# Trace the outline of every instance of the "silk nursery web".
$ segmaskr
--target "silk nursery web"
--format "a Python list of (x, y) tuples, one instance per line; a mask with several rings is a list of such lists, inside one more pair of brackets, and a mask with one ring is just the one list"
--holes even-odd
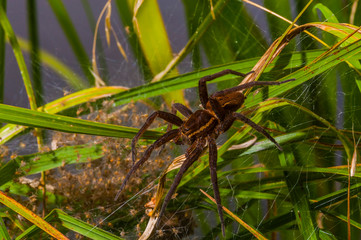
[[(0, 190), (5, 192), (40, 216), (44, 212), (43, 218), (55, 208), (60, 209), (56, 216), (68, 215), (70, 219), (83, 221), (84, 230), (70, 229), (60, 220), (67, 237), (81, 239), (92, 234), (128, 239), (144, 238), (165, 239), (222, 239), (222, 226), (218, 206), (206, 194), (215, 199), (215, 193), (209, 166), (209, 152), (217, 152), (217, 180), (221, 204), (226, 238), (249, 239), (254, 236), (281, 239), (312, 238), (313, 234), (332, 234), (335, 238), (346, 239), (348, 231), (347, 215), (355, 222), (350, 225), (355, 240), (360, 235), (357, 224), (360, 213), (358, 171), (350, 178), (350, 169), (361, 137), (360, 120), (360, 88), (358, 70), (359, 51), (353, 49), (352, 41), (336, 46), (341, 39), (357, 29), (357, 21), (351, 26), (331, 25), (330, 15), (318, 5), (308, 8), (297, 24), (318, 23), (301, 30), (291, 32), (286, 46), (267, 68), (262, 69), (264, 63), (260, 60), (290, 25), (261, 9), (242, 1), (164, 1), (153, 3), (140, 2), (130, 8), (121, 1), (106, 1), (99, 3), (65, 3), (89, 61), (79, 62), (77, 54), (64, 34), (52, 6), (39, 3), (40, 47), (68, 68), (57, 68), (49, 57), (34, 64), (41, 68), (42, 87), (37, 90), (43, 98), (43, 105), (50, 103), (61, 107), (62, 111), (51, 113), (118, 127), (111, 132), (102, 125), (90, 126), (97, 134), (82, 134), (79, 127), (67, 133), (48, 125), (44, 131), (44, 146), (39, 153), (35, 130), (27, 130), (21, 137), (16, 134), (9, 141), (5, 136), (10, 132), (4, 126), (0, 131), (1, 141)], [(147, 152), (149, 147), (166, 132), (175, 133), (177, 128), (183, 128), (173, 140), (154, 150), (147, 161), (134, 171), (123, 190), (118, 191), (130, 170)], [(278, 81), (283, 83), (276, 86), (254, 86), (241, 92), (245, 96), (237, 111), (230, 107), (240, 96), (216, 92), (254, 81), (263, 82)], [(306, 4), (296, 1), (284, 1), (281, 5), (270, 6), (268, 2), (257, 3), (292, 20), (298, 15)], [(183, 162), (196, 155), (194, 163), (184, 174), (158, 221), (157, 216)], [(260, 127), (255, 129), (250, 122), (235, 121), (225, 132), (226, 127), (211, 131), (211, 125), (223, 117), (222, 124), (227, 125), (228, 110), (243, 115)], [(9, 105), (27, 107), (26, 90), (19, 84), (17, 93), (6, 92), (4, 102)], [(207, 82), (209, 100), (199, 91), (199, 79), (229, 69), (249, 75), (243, 76), (228, 74)], [(0, 207), (0, 216), (13, 236), (17, 236), (23, 232), (12, 220), (17, 215), (7, 212), (8, 208)], [(132, 139), (155, 111), (169, 112), (155, 119), (136, 144), (132, 144)], [(334, 10), (334, 6), (327, 6), (340, 21), (348, 14), (353, 14), (351, 1)], [(105, 4), (104, 17), (100, 19), (95, 55), (97, 72), (91, 64), (94, 28)], [(199, 146), (192, 146), (193, 136), (207, 131), (217, 136), (214, 145), (211, 137), (200, 138)], [(156, 82), (154, 77), (172, 61), (177, 63), (162, 80)], [(206, 109), (209, 118), (194, 117), (199, 109)], [(170, 115), (173, 103), (185, 105), (176, 109), (182, 114)], [(9, 165), (16, 166), (12, 177), (3, 169)], [(326, 42), (330, 47), (325, 47), (305, 30)], [(146, 14), (148, 8), (152, 18), (142, 22), (142, 14)], [(17, 74), (4, 79), (21, 78), (18, 70), (8, 67)], [(9, 2), (10, 13), (19, 9)], [(196, 128), (188, 127), (195, 122), (203, 123)], [(107, 45), (107, 30), (112, 43)], [(94, 98), (87, 98), (89, 92), (95, 93)], [(131, 158), (135, 148), (137, 152), (136, 159)], [(167, 121), (180, 126), (169, 127)], [(40, 19), (50, 16), (49, 23)], [(75, 98), (80, 104), (69, 104)], [(353, 38), (358, 39), (360, 33), (355, 32)], [(182, 123), (193, 116), (188, 125)], [(160, 16), (164, 19), (159, 22), (154, 19)], [(159, 44), (164, 37), (167, 44)], [(119, 50), (121, 44), (125, 57)], [(45, 185), (46, 202), (43, 195)]]

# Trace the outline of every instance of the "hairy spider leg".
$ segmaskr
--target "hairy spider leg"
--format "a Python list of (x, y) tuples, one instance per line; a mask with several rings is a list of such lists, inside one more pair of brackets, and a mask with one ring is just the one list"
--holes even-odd
[(134, 165), (136, 158), (136, 152), (137, 154), (136, 148), (135, 146), (139, 139), (148, 128), (153, 122), (154, 121), (156, 117), (162, 118), (164, 120), (168, 122), (176, 125), (179, 126), (183, 124), (183, 120), (181, 119), (177, 116), (171, 113), (166, 112), (162, 111), (157, 111), (153, 113), (147, 118), (147, 119), (144, 124), (136, 135), (132, 140), (131, 147), (133, 165)]
[(275, 144), (280, 151), (283, 151), (282, 147), (281, 147), (273, 137), (269, 135), (267, 131), (263, 130), (265, 129), (255, 123), (245, 116), (240, 113), (233, 113), (233, 116), (237, 119), (242, 121), (250, 126), (254, 129), (262, 134), (271, 141)]
[(243, 84), (227, 89), (219, 91), (218, 91), (212, 95), (220, 94), (218, 95), (223, 95), (249, 88), (256, 86), (261, 86), (274, 85), (278, 85), (292, 81), (296, 80), (294, 79), (287, 79), (289, 80), (279, 81), (281, 82), (275, 81), (256, 81), (250, 82)]
[[(193, 114), (192, 110), (191, 110), (187, 107), (184, 105), (180, 103), (175, 103), (171, 105), (173, 106), (172, 107), (171, 112), (174, 115), (176, 115), (177, 111), (178, 111), (184, 116), (188, 118), (189, 116)], [(167, 132), (171, 130), (173, 125), (171, 122), (169, 122), (167, 128)], [(164, 150), (165, 146), (164, 144), (159, 151), (158, 154), (159, 156), (163, 150)]]
[(211, 180), (213, 188), (215, 200), (216, 200), (218, 212), (221, 224), (222, 232), (224, 238), (225, 235), (225, 228), (223, 215), (223, 211), (221, 203), (221, 199), (218, 185), (217, 176), (217, 147), (216, 142), (214, 138), (210, 136), (208, 136), (209, 157), (209, 164)]
[(139, 161), (135, 163), (127, 174), (115, 198), (115, 202), (117, 200), (121, 192), (124, 188), (126, 184), (131, 176), (144, 162), (148, 160), (153, 150), (165, 144), (176, 137), (180, 134), (180, 130), (179, 129), (175, 129), (165, 133), (164, 135), (157, 140), (150, 146), (148, 148), (145, 152), (143, 156)]
[(159, 213), (157, 221), (155, 225), (155, 226), (159, 226), (160, 220), (164, 213), (166, 208), (170, 201), (172, 197), (184, 174), (195, 161), (198, 160), (201, 155), (202, 154), (205, 147), (206, 142), (204, 138), (200, 138), (195, 141), (189, 148), (186, 155), (186, 159), (181, 166), (177, 174), (174, 179), (172, 184), (167, 194), (164, 199), (161, 209)]
[(245, 77), (250, 74), (255, 72), (253, 71), (249, 72), (245, 74), (229, 69), (226, 69), (224, 70), (214, 74), (202, 77), (199, 81), (199, 85), (198, 87), (199, 91), (199, 95), (201, 103), (204, 109), (206, 108), (206, 105), (208, 101), (208, 92), (206, 82), (209, 81), (213, 80), (220, 77), (230, 74), (236, 75), (238, 76)]

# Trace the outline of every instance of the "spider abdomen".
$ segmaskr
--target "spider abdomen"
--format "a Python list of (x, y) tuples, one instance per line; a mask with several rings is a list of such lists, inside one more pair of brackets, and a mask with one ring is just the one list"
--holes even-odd
[(219, 120), (214, 115), (210, 113), (206, 110), (198, 110), (192, 114), (184, 123), (180, 128), (183, 134), (187, 136), (189, 139), (193, 139), (208, 135), (208, 133), (213, 132), (212, 130), (219, 124)]

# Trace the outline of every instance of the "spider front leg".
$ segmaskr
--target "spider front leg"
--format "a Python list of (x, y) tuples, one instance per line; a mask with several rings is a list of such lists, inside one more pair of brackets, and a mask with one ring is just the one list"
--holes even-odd
[(242, 121), (250, 126), (254, 129), (262, 134), (271, 141), (275, 144), (280, 151), (283, 151), (282, 147), (281, 147), (273, 137), (269, 135), (267, 131), (264, 130), (264, 128), (258, 125), (243, 115), (239, 113), (233, 113), (233, 116), (237, 119)]
[(199, 81), (199, 85), (198, 87), (199, 91), (199, 95), (201, 103), (204, 109), (205, 109), (208, 101), (208, 92), (206, 82), (210, 81), (223, 76), (230, 74), (236, 75), (241, 77), (245, 77), (250, 74), (255, 72), (253, 71), (249, 72), (245, 74), (229, 69), (226, 69), (224, 70), (214, 74), (202, 77)]
[(132, 140), (131, 146), (132, 150), (131, 149), (132, 155), (132, 160), (134, 165), (136, 158), (136, 150), (135, 146), (139, 139), (148, 128), (153, 122), (157, 116), (158, 117), (161, 118), (166, 121), (172, 124), (179, 126), (183, 124), (183, 120), (181, 119), (177, 116), (171, 113), (166, 112), (162, 111), (156, 111), (149, 116), (144, 124), (136, 135)]
[(122, 190), (123, 190), (131, 176), (144, 162), (148, 160), (153, 150), (165, 144), (171, 140), (177, 137), (180, 133), (179, 129), (176, 129), (169, 131), (166, 133), (152, 144), (145, 152), (143, 156), (139, 161), (135, 163), (127, 174), (115, 198), (115, 202), (117, 200)]
[(217, 147), (215, 139), (212, 137), (208, 137), (209, 153), (209, 161), (210, 173), (214, 194), (217, 205), (217, 208), (221, 224), (222, 232), (223, 236), (225, 236), (225, 228), (223, 216), (223, 211), (221, 203), (221, 199), (218, 185), (217, 176)]
[(235, 92), (237, 92), (246, 89), (256, 86), (263, 86), (278, 85), (292, 81), (297, 80), (295, 79), (287, 79), (289, 80), (279, 81), (281, 82), (275, 81), (254, 81), (243, 84), (227, 89), (216, 92), (213, 96), (221, 95), (222, 96)]
[(176, 190), (176, 189), (180, 182), (184, 174), (195, 161), (199, 159), (199, 158), (203, 152), (206, 143), (205, 139), (201, 138), (202, 139), (197, 139), (189, 148), (187, 151), (186, 155), (186, 159), (181, 166), (167, 194), (164, 199), (162, 206), (159, 213), (157, 221), (155, 225), (156, 226), (158, 226), (167, 206)]

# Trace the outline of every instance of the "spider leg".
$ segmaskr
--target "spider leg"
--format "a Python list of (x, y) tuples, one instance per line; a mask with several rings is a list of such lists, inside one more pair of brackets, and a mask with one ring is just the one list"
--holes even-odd
[[(174, 109), (174, 113), (175, 115), (176, 111), (178, 111), (183, 115), (188, 118), (192, 113), (193, 113), (191, 109), (190, 109), (186, 106), (180, 103), (175, 103), (172, 105), (172, 109)], [(173, 111), (172, 112), (173, 114)]]
[[(175, 115), (176, 115), (177, 111), (178, 111), (184, 116), (188, 118), (193, 112), (187, 107), (185, 105), (178, 103), (174, 103), (173, 105), (172, 103), (172, 108), (171, 113)], [(173, 124), (170, 122), (169, 121), (167, 128), (167, 132), (171, 130)], [(165, 146), (164, 144), (159, 151), (158, 154), (159, 156), (163, 150), (164, 150)]]
[(218, 212), (221, 224), (222, 232), (224, 238), (225, 235), (225, 228), (223, 215), (223, 211), (221, 203), (221, 199), (218, 185), (217, 176), (217, 171), (216, 173), (217, 167), (217, 148), (215, 139), (209, 136), (208, 138), (209, 152), (209, 163), (211, 180), (213, 188), (215, 198), (217, 205)]
[(156, 226), (158, 226), (167, 206), (171, 199), (184, 174), (193, 163), (199, 158), (202, 153), (204, 149), (205, 143), (205, 139), (198, 139), (190, 146), (189, 150), (186, 155), (186, 159), (182, 165), (181, 166), (167, 194), (164, 199), (161, 209), (159, 213), (157, 221), (155, 225)]
[(164, 120), (168, 122), (176, 125), (179, 126), (183, 124), (183, 120), (181, 119), (177, 116), (171, 113), (166, 112), (162, 111), (157, 111), (153, 113), (147, 118), (147, 119), (144, 124), (136, 135), (132, 140), (131, 146), (132, 150), (132, 160), (134, 165), (136, 158), (136, 150), (135, 146), (139, 139), (148, 128), (153, 122), (154, 121), (156, 117), (162, 118)]
[(294, 79), (290, 79), (283, 81), (279, 82), (275, 81), (256, 81), (250, 82), (243, 84), (227, 89), (219, 91), (214, 94), (215, 95), (219, 94), (220, 95), (225, 95), (230, 93), (239, 91), (245, 89), (250, 88), (256, 86), (265, 86), (274, 85), (278, 85), (292, 81), (296, 80)]
[[(187, 107), (184, 105), (180, 103), (174, 103), (173, 105), (172, 103), (172, 108), (171, 113), (174, 115), (176, 115), (177, 111), (178, 111), (184, 116), (188, 118), (191, 114), (193, 114), (192, 110), (191, 110)], [(168, 124), (167, 131), (171, 130), (172, 128), (173, 123), (169, 122)]]
[(179, 129), (175, 129), (165, 133), (164, 135), (157, 140), (150, 146), (148, 148), (145, 152), (143, 156), (139, 161), (135, 163), (127, 174), (115, 198), (115, 202), (117, 200), (122, 190), (123, 190), (131, 176), (145, 161), (149, 158), (154, 149), (155, 149), (165, 144), (179, 135), (180, 132)]
[(284, 151), (283, 150), (282, 148), (273, 137), (269, 135), (267, 131), (264, 130), (264, 128), (258, 125), (252, 121), (250, 119), (239, 113), (233, 113), (233, 116), (237, 119), (242, 121), (250, 126), (254, 129), (262, 134), (271, 141), (275, 144), (280, 151)]
[(243, 77), (245, 77), (250, 74), (254, 72), (254, 71), (244, 74), (233, 70), (227, 69), (224, 70), (214, 74), (202, 77), (199, 81), (199, 85), (198, 87), (199, 91), (199, 95), (201, 103), (204, 109), (206, 106), (208, 99), (208, 92), (206, 84), (207, 81), (210, 81), (215, 79), (226, 75), (231, 74)]

